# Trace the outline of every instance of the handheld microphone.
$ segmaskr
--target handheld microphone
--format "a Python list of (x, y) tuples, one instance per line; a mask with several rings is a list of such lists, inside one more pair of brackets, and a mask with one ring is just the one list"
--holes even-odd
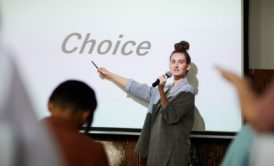
[[(152, 86), (155, 87), (158, 85), (159, 85), (160, 81), (158, 78), (153, 84), (152, 82)], [(168, 77), (166, 78), (170, 78), (172, 75), (173, 74), (169, 71), (164, 74)]]

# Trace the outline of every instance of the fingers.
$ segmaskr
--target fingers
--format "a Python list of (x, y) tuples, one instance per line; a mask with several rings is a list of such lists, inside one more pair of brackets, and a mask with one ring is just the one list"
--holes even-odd
[(165, 84), (167, 80), (167, 76), (166, 75), (162, 75), (157, 78), (160, 80), (160, 83), (158, 84), (163, 85)]
[(235, 88), (238, 89), (238, 92), (243, 92), (247, 93), (247, 91), (250, 91), (247, 81), (239, 76), (235, 74), (234, 73), (224, 69), (220, 67), (216, 67), (225, 79), (231, 83), (232, 83)]
[(223, 69), (224, 68), (218, 67), (216, 67), (225, 79), (227, 80), (234, 85), (237, 90), (237, 91), (242, 109), (243, 114), (246, 120), (250, 122), (251, 121), (253, 121), (254, 117), (254, 105), (256, 96), (246, 80), (231, 72)]
[(102, 67), (99, 67), (97, 70), (97, 72), (103, 72), (101, 71), (106, 70)]
[(224, 78), (235, 86), (238, 87), (243, 85), (243, 83), (244, 85), (246, 81), (244, 79), (237, 75), (232, 72), (229, 71), (222, 68), (218, 66), (216, 66), (216, 69), (220, 72), (223, 77)]
[(102, 73), (102, 68), (101, 67), (97, 69), (97, 73), (99, 73), (99, 75), (101, 78), (103, 74)]
[(108, 72), (105, 68), (101, 67), (100, 66), (97, 70), (97, 72), (98, 72), (100, 77), (103, 78), (105, 78), (106, 77)]
[(167, 76), (166, 75), (162, 75), (157, 78), (160, 80), (167, 80)]

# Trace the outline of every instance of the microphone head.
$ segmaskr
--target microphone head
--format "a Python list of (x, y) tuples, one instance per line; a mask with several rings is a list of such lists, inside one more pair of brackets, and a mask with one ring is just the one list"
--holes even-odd
[(173, 74), (169, 71), (168, 71), (164, 74), (168, 77), (166, 78), (170, 78), (172, 75)]

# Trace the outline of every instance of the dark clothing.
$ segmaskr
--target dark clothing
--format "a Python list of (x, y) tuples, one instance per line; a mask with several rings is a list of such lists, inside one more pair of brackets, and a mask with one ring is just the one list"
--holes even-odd
[[(136, 147), (136, 152), (142, 156), (147, 158), (147, 166), (184, 166), (189, 165), (190, 151), (190, 147), (191, 145), (189, 137), (193, 126), (194, 118), (194, 100), (195, 98), (192, 86), (188, 83), (186, 79), (184, 79), (173, 87), (167, 95), (168, 102), (166, 108), (158, 107), (160, 96), (158, 90), (132, 80), (128, 82), (126, 90), (131, 94), (149, 103), (148, 111), (143, 128)], [(170, 89), (170, 85), (165, 86), (165, 92)]]
[(102, 144), (98, 142), (96, 142), (91, 138), (85, 135), (80, 133), (67, 121), (63, 119), (59, 118), (56, 118), (50, 117), (43, 120), (49, 127), (60, 148), (60, 150), (64, 156), (67, 166), (108, 166), (108, 160), (104, 148)]

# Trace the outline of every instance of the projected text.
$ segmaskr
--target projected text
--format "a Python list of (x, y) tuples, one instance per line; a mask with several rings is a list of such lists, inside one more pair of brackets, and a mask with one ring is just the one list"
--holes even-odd
[(106, 39), (108, 40), (98, 41), (91, 37), (90, 33), (87, 33), (87, 34), (83, 36), (82, 34), (78, 33), (72, 33), (65, 37), (65, 38), (62, 43), (62, 50), (63, 52), (68, 54), (72, 53), (76, 53), (83, 54), (83, 53), (94, 54), (94, 53), (102, 55), (105, 54), (110, 54), (117, 55), (115, 54), (128, 55), (135, 54), (139, 56), (143, 56), (148, 54), (151, 48), (151, 43), (148, 41), (143, 41), (139, 43), (135, 41), (131, 40), (126, 41), (122, 41), (123, 35), (119, 35), (119, 39), (113, 42), (112, 40)]

